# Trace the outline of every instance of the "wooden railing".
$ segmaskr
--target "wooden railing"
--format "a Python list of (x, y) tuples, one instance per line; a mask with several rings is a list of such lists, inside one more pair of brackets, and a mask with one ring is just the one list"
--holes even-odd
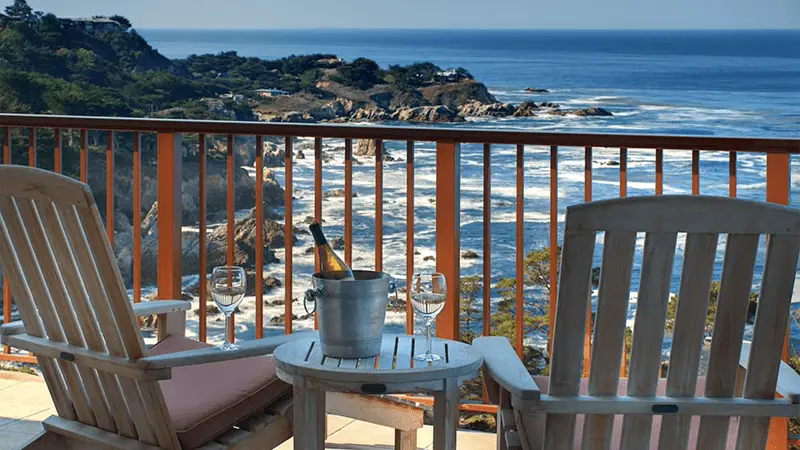
[[(141, 141), (143, 134), (156, 134), (158, 222), (158, 299), (177, 298), (181, 293), (181, 198), (182, 136), (197, 133), (199, 164), (199, 215), (200, 260), (198, 273), (206, 273), (206, 173), (207, 135), (227, 135), (227, 230), (234, 230), (234, 170), (236, 166), (233, 142), (236, 136), (256, 137), (256, 248), (263, 248), (262, 167), (262, 136), (285, 137), (285, 310), (284, 331), (292, 332), (292, 299), (296, 292), (292, 287), (293, 174), (293, 137), (314, 138), (314, 219), (322, 219), (323, 139), (344, 139), (344, 254), (347, 264), (352, 264), (353, 238), (353, 140), (360, 139), (375, 140), (377, 148), (375, 158), (374, 269), (383, 270), (383, 150), (385, 141), (402, 141), (406, 143), (407, 190), (406, 273), (409, 278), (414, 270), (415, 142), (434, 142), (436, 150), (435, 196), (436, 268), (451, 281), (445, 309), (436, 319), (437, 336), (459, 338), (459, 311), (460, 247), (461, 143), (483, 144), (483, 204), (482, 219), (483, 335), (491, 334), (489, 314), (492, 246), (491, 209), (493, 144), (516, 145), (516, 271), (516, 311), (524, 312), (524, 260), (525, 256), (524, 163), (526, 145), (549, 148), (549, 239), (550, 261), (557, 261), (559, 148), (584, 148), (584, 201), (592, 201), (592, 153), (594, 148), (619, 149), (619, 196), (627, 196), (628, 149), (649, 149), (655, 156), (654, 194), (664, 193), (664, 152), (691, 151), (691, 192), (700, 195), (700, 159), (705, 151), (723, 151), (729, 154), (728, 195), (737, 196), (737, 153), (744, 152), (766, 154), (766, 201), (788, 205), (790, 189), (790, 155), (800, 153), (800, 139), (773, 139), (604, 134), (578, 134), (483, 130), (455, 128), (366, 126), (171, 120), (0, 114), (3, 143), (3, 164), (12, 163), (12, 156), (24, 148), (11, 148), (11, 131), (26, 129), (28, 165), (37, 165), (37, 129), (54, 130), (52, 170), (63, 171), (62, 133), (66, 130), (79, 130), (79, 179), (87, 181), (88, 154), (87, 131), (108, 132), (106, 152), (106, 222), (109, 238), (114, 240), (114, 133), (133, 133), (133, 302), (141, 300), (142, 284), (140, 275)], [(256, 270), (255, 338), (261, 338), (264, 332), (262, 270)], [(550, 264), (550, 310), (555, 311), (557, 264)], [(523, 355), (523, 314), (516, 314), (516, 351)], [(199, 339), (206, 340), (206, 309), (199, 308)], [(33, 361), (33, 357), (10, 354), (6, 347), (0, 355), (0, 360)], [(3, 297), (4, 321), (10, 320), (10, 296), (6, 282)], [(226, 261), (233, 262), (234, 233), (228, 232)], [(413, 332), (413, 314), (407, 301), (406, 331)], [(588, 368), (590, 327), (587, 322), (586, 359)], [(263, 267), (261, 251), (256, 253), (256, 267)], [(205, 298), (205, 283), (201, 282), (199, 296)]]

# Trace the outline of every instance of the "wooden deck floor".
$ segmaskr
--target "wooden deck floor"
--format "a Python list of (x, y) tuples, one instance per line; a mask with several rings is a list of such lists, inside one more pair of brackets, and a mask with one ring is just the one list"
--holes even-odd
[[(40, 422), (55, 413), (46, 387), (41, 378), (12, 372), (0, 371), (0, 450), (18, 450), (26, 443), (43, 430)], [(392, 429), (339, 416), (330, 415), (328, 421), (329, 433), (326, 448), (341, 450), (387, 450), (393, 448), (394, 434)], [(480, 450), (495, 448), (495, 434), (461, 431), (458, 434), (458, 450)], [(418, 446), (422, 449), (432, 448), (433, 430), (431, 426), (426, 426), (418, 432)], [(278, 447), (279, 450), (293, 450), (293, 442), (290, 440)]]

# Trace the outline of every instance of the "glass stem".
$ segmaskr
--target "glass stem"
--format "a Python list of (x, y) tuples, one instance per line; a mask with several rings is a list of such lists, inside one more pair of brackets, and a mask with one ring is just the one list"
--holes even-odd
[(432, 321), (430, 317), (426, 317), (426, 354), (431, 356), (432, 352), (431, 326), (432, 322)]
[(231, 314), (225, 314), (225, 330), (226, 342), (229, 344), (233, 343), (232, 342), (231, 337), (232, 337), (230, 332), (231, 332), (229, 325), (230, 325), (230, 320)]

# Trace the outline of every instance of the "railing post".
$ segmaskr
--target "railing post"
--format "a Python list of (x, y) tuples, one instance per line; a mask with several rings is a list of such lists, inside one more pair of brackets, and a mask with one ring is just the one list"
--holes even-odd
[(437, 142), (436, 151), (436, 271), (444, 274), (447, 285), (447, 299), (443, 310), (436, 319), (436, 335), (442, 338), (458, 340), (460, 336), (459, 328), (460, 272), (460, 144), (455, 142)]
[[(158, 262), (157, 279), (157, 295), (159, 300), (179, 299), (181, 292), (181, 219), (182, 215), (181, 200), (182, 144), (182, 135), (178, 133), (157, 133), (157, 199), (158, 203), (157, 220), (157, 258)], [(160, 314), (158, 322), (158, 340), (164, 339), (168, 334), (184, 335), (183, 323), (170, 323), (179, 316), (175, 314), (175, 318)]]
[[(766, 159), (766, 201), (784, 205), (789, 205), (790, 183), (790, 157), (788, 153), (768, 153)], [(775, 450), (779, 449), (784, 450), (788, 448), (788, 424), (786, 418), (773, 418), (771, 421), (766, 449), (771, 450)], [(789, 357), (788, 348), (788, 333), (790, 328), (787, 328), (787, 332), (782, 351), (782, 359), (787, 362)]]

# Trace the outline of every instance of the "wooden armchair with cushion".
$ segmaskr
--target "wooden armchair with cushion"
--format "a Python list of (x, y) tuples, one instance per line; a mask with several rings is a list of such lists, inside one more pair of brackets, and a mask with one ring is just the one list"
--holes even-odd
[[(280, 343), (307, 336), (308, 332), (242, 343), (236, 351), (224, 351), (184, 337), (185, 312), (192, 304), (182, 301), (158, 301), (133, 305), (129, 300), (89, 187), (75, 180), (47, 171), (19, 166), (1, 166), (0, 171), (0, 262), (23, 321), (0, 327), (2, 343), (35, 353), (58, 415), (43, 421), (45, 432), (25, 449), (83, 448), (146, 449), (271, 449), (291, 437), (291, 386), (277, 379), (271, 353)], [(161, 314), (160, 324), (168, 325), (166, 338), (146, 351), (137, 323), (137, 316)], [(417, 410), (420, 423), (407, 426), (410, 431), (422, 426), (422, 412)], [(339, 400), (340, 412), (346, 412), (349, 399)], [(361, 400), (358, 411), (367, 407)]]
[[(771, 417), (800, 416), (800, 377), (781, 360), (800, 248), (800, 211), (772, 204), (716, 197), (662, 196), (610, 200), (572, 206), (567, 211), (549, 377), (530, 377), (505, 338), (487, 336), (473, 342), (484, 356), (487, 389), (498, 405), (498, 449), (710, 449), (765, 449)], [(658, 379), (678, 233), (686, 234), (668, 378)], [(583, 345), (595, 245), (598, 233), (603, 232), (601, 274), (588, 380), (582, 378)], [(628, 379), (619, 378), (637, 233), (645, 233)], [(720, 235), (726, 239), (707, 375), (698, 377), (710, 288)], [(759, 241), (763, 233), (768, 239), (752, 341), (742, 344)]]

